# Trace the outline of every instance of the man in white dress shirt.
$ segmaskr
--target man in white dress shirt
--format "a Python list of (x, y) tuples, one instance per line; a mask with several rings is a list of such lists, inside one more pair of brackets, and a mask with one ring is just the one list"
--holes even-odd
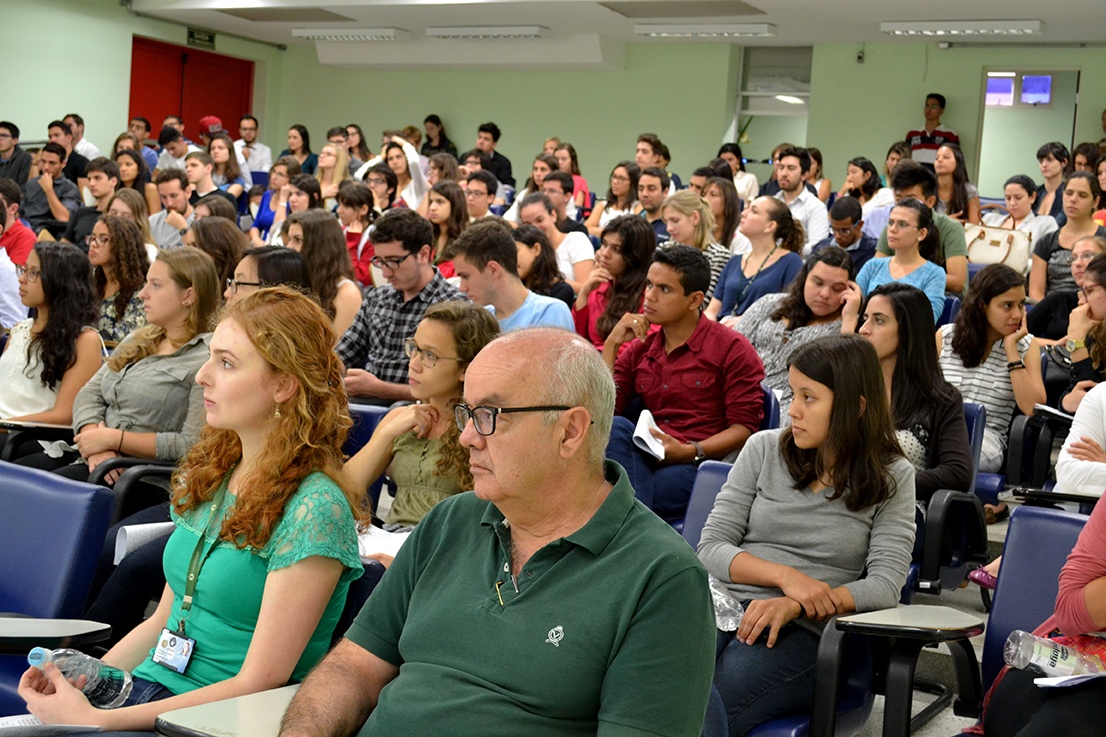
[(794, 219), (802, 223), (805, 234), (805, 241), (802, 255), (806, 257), (814, 246), (830, 235), (827, 208), (821, 201), (804, 186), (805, 176), (810, 169), (811, 159), (805, 148), (789, 147), (780, 151), (775, 164), (776, 179), (780, 187), (775, 197), (787, 204)]

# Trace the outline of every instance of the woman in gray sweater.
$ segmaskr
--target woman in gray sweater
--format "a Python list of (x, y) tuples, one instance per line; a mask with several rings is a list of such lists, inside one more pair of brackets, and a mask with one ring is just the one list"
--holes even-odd
[(807, 712), (813, 695), (815, 663), (821, 627), (833, 615), (895, 606), (909, 566), (914, 535), (914, 470), (899, 449), (875, 350), (869, 342), (853, 334), (820, 338), (799, 348), (788, 360), (789, 383), (795, 397), (789, 410), (791, 428), (757, 433), (746, 443), (704, 527), (698, 553), (707, 570), (726, 585), (731, 595), (746, 606), (737, 634), (720, 632), (715, 682), (727, 709), (731, 735), (740, 736), (767, 720)]

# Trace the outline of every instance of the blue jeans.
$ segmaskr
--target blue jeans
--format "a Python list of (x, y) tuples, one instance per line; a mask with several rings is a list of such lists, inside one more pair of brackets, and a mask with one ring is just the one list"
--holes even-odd
[(750, 646), (736, 641), (735, 633), (719, 631), (714, 683), (725, 705), (731, 737), (740, 737), (757, 726), (773, 719), (810, 712), (814, 690), (815, 666), (820, 637), (816, 634), (795, 624), (790, 624), (782, 628), (773, 647), (767, 648), (765, 634)]
[(634, 424), (624, 417), (615, 416), (605, 457), (617, 462), (624, 467), (637, 498), (663, 518), (682, 518), (685, 514), (697, 470), (695, 464), (658, 465), (654, 459), (636, 448), (633, 443)]
[[(174, 696), (174, 693), (160, 684), (140, 678), (134, 677), (132, 683), (132, 690), (123, 704), (118, 709), (157, 701)], [(70, 737), (149, 737), (155, 732), (131, 731), (122, 731), (120, 732), (97, 732), (76, 734)]]

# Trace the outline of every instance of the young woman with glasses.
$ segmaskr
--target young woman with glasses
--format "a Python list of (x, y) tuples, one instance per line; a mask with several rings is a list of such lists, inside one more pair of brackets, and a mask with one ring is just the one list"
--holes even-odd
[(146, 316), (138, 294), (144, 285), (149, 264), (148, 254), (140, 228), (134, 222), (106, 214), (94, 225), (92, 234), (88, 238), (88, 259), (93, 267), (93, 284), (100, 301), (98, 329), (104, 340), (119, 342), (135, 330), (146, 324)]

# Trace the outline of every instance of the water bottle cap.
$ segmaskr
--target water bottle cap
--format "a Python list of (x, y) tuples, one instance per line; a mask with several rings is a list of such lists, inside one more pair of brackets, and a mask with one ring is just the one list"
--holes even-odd
[(33, 667), (41, 668), (47, 663), (52, 662), (52, 652), (42, 647), (34, 647), (29, 653), (27, 657), (28, 663)]

